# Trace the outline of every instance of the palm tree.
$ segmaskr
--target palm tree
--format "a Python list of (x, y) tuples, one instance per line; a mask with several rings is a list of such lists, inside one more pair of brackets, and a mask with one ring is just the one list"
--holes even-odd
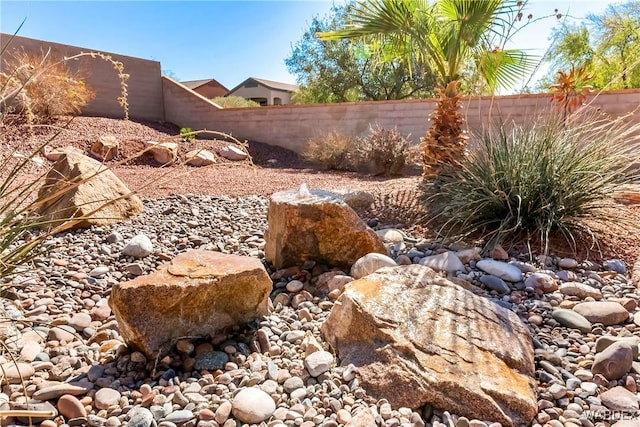
[(444, 164), (454, 165), (466, 154), (466, 138), (462, 129), (463, 120), (460, 110), (459, 85), (463, 69), (471, 64), (482, 81), (482, 85), (492, 90), (498, 86), (512, 84), (529, 69), (534, 67), (536, 62), (522, 51), (503, 49), (506, 42), (514, 33), (514, 24), (522, 20), (523, 1), (505, 0), (390, 0), (360, 0), (352, 6), (347, 16), (350, 23), (340, 30), (317, 34), (322, 40), (366, 38), (371, 49), (382, 61), (401, 60), (411, 64), (429, 63), (439, 77), (438, 87), (439, 99), (431, 118), (432, 124), (421, 144), (424, 176), (429, 179), (438, 176)]

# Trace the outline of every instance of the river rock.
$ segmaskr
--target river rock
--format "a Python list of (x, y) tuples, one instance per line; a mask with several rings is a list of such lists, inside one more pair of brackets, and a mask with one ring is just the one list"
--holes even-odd
[(523, 277), (521, 270), (515, 266), (504, 262), (491, 259), (482, 259), (476, 263), (476, 267), (485, 272), (499, 277), (504, 280), (511, 282), (517, 282), (522, 281)]
[(59, 413), (69, 419), (83, 417), (87, 417), (87, 412), (84, 406), (75, 396), (67, 394), (61, 396), (58, 400), (57, 406)]
[(634, 336), (629, 336), (621, 337), (608, 335), (604, 335), (597, 339), (595, 349), (596, 353), (599, 353), (603, 351), (612, 344), (618, 342), (624, 342), (628, 344), (632, 348), (633, 352), (633, 358), (634, 360), (638, 359), (640, 341), (640, 337)]
[(393, 407), (419, 408), (428, 403), (470, 418), (496, 421), (508, 426), (530, 424), (537, 411), (532, 342), (527, 330), (515, 313), (482, 298), (441, 277), (430, 268), (418, 265), (383, 268), (363, 278), (347, 284), (322, 327), (322, 331), (328, 342), (337, 353), (342, 367), (352, 364), (358, 367), (358, 378), (362, 387), (374, 398), (386, 398)]
[(122, 253), (127, 256), (131, 256), (135, 258), (143, 258), (153, 253), (153, 244), (149, 238), (144, 234), (139, 234), (130, 239), (130, 240), (124, 247), (122, 250)]
[(374, 272), (380, 268), (392, 266), (396, 266), (397, 264), (393, 259), (385, 255), (378, 253), (370, 253), (358, 259), (351, 268), (351, 276), (356, 279), (363, 277)]
[(586, 302), (578, 304), (572, 309), (593, 323), (601, 323), (606, 326), (608, 326), (625, 323), (629, 320), (629, 312), (621, 305), (615, 302), (601, 301), (595, 302)]
[(546, 294), (558, 290), (558, 285), (555, 279), (548, 274), (536, 272), (528, 276), (525, 281), (525, 286), (537, 289)]
[(464, 265), (457, 256), (455, 252), (449, 251), (437, 255), (429, 256), (422, 258), (419, 262), (419, 264), (430, 268), (437, 271), (444, 271), (448, 273), (453, 273), (457, 271), (464, 271), (465, 269)]
[(266, 420), (272, 415), (276, 408), (274, 400), (266, 393), (258, 388), (251, 387), (241, 390), (234, 398), (232, 404), (232, 413), (240, 422), (247, 423), (256, 424)]
[(265, 235), (265, 259), (277, 269), (301, 264), (310, 260), (334, 266), (351, 266), (356, 260), (369, 253), (388, 254), (380, 237), (360, 219), (356, 213), (339, 197), (333, 193), (319, 190), (308, 191), (304, 185), (297, 191), (292, 190), (275, 193), (271, 196), (267, 214), (268, 229)]
[(593, 374), (601, 374), (609, 380), (617, 380), (621, 378), (630, 371), (634, 360), (632, 347), (626, 342), (619, 341), (613, 343), (601, 352), (596, 354), (591, 370)]
[(638, 399), (636, 395), (625, 388), (621, 386), (616, 386), (600, 394), (600, 399), (603, 405), (607, 407), (609, 410), (616, 411), (637, 411), (640, 409)]
[(82, 154), (78, 149), (68, 148), (63, 153), (47, 175), (44, 184), (39, 190), (38, 197), (43, 201), (36, 210), (48, 223), (50, 228), (56, 227), (60, 230), (75, 228), (86, 228), (93, 225), (100, 226), (108, 225), (123, 221), (136, 215), (143, 211), (143, 205), (140, 199), (129, 190), (125, 185), (114, 173), (99, 162)]
[(578, 282), (568, 282), (561, 284), (558, 291), (564, 295), (571, 296), (575, 296), (581, 299), (586, 299), (584, 298), (590, 297), (596, 300), (601, 300), (603, 296), (600, 290), (586, 284)]
[(563, 326), (577, 329), (584, 333), (588, 333), (591, 332), (592, 326), (590, 321), (580, 314), (572, 310), (560, 308), (552, 311), (552, 317)]
[(211, 251), (193, 250), (177, 256), (171, 261), (160, 266), (158, 270), (148, 275), (140, 276), (131, 281), (119, 283), (113, 286), (109, 303), (113, 310), (122, 336), (128, 345), (143, 352), (148, 357), (152, 359), (160, 352), (167, 352), (181, 336), (204, 337), (213, 336), (267, 314), (269, 294), (272, 288), (272, 282), (260, 260), (256, 258), (223, 254)]
[(304, 360), (304, 365), (307, 370), (312, 377), (316, 377), (329, 370), (333, 366), (334, 362), (334, 358), (332, 354), (326, 351), (316, 351), (307, 356)]
[(36, 372), (32, 365), (28, 363), (18, 362), (8, 362), (0, 365), (0, 372), (6, 381), (13, 384), (17, 383), (21, 383), (23, 379), (28, 379)]

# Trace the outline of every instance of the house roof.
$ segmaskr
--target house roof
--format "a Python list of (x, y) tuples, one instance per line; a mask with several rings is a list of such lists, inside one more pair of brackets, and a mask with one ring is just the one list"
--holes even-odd
[(250, 77), (245, 80), (229, 91), (227, 95), (231, 93), (244, 86), (247, 82), (253, 81), (257, 83), (270, 89), (283, 91), (288, 92), (294, 92), (298, 90), (298, 86), (290, 84), (274, 81), (258, 78)]
[(204, 79), (202, 80), (184, 81), (180, 83), (188, 88), (193, 90), (208, 83), (213, 82), (217, 85), (226, 90), (228, 89), (223, 85), (214, 79)]

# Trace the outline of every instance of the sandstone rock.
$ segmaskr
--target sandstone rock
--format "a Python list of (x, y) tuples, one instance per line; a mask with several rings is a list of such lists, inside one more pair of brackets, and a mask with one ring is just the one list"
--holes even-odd
[(385, 255), (378, 253), (370, 253), (358, 259), (353, 265), (350, 273), (353, 278), (358, 279), (372, 273), (381, 268), (384, 267), (396, 266), (397, 264), (393, 259)]
[(370, 427), (376, 425), (376, 420), (370, 409), (367, 408), (359, 412), (348, 421), (345, 425), (345, 427)]
[(241, 325), (268, 313), (268, 297), (272, 287), (272, 282), (262, 264), (257, 258), (227, 255), (211, 251), (194, 250), (176, 256), (173, 260), (160, 266), (156, 272), (114, 285), (109, 303), (116, 317), (122, 337), (130, 346), (140, 350), (149, 358), (155, 358), (159, 352), (167, 352), (179, 337), (214, 336), (236, 326)]
[(609, 346), (601, 352), (596, 354), (591, 370), (593, 374), (601, 374), (609, 380), (617, 380), (621, 378), (631, 370), (633, 359), (633, 351), (631, 346), (627, 342), (618, 341)]
[(482, 259), (476, 263), (477, 268), (502, 279), (511, 282), (518, 282), (522, 280), (522, 273), (520, 269), (513, 265), (500, 261), (489, 259)]
[(153, 156), (154, 160), (162, 165), (168, 165), (172, 164), (177, 161), (178, 157), (178, 153), (179, 145), (174, 142), (164, 142), (160, 143), (153, 141), (147, 141), (145, 145), (148, 152)]
[(232, 145), (227, 145), (218, 151), (219, 155), (224, 158), (233, 161), (241, 161), (246, 159), (250, 156), (242, 149)]
[(508, 254), (501, 245), (497, 244), (491, 250), (489, 256), (495, 260), (499, 260), (504, 261), (509, 259), (509, 255)]
[(202, 149), (195, 149), (197, 150), (192, 150), (186, 153), (185, 158), (185, 162), (187, 165), (199, 167), (206, 166), (216, 163), (216, 159), (214, 154), (211, 151)]
[(98, 138), (98, 140), (93, 143), (89, 151), (90, 154), (100, 161), (109, 161), (116, 157), (118, 153), (119, 143), (118, 139), (112, 135), (103, 135)]
[(597, 302), (586, 302), (578, 304), (572, 309), (593, 323), (601, 323), (606, 326), (609, 326), (628, 322), (629, 316), (629, 312), (622, 307), (619, 303), (599, 301)]
[(33, 399), (44, 401), (54, 399), (64, 395), (72, 395), (76, 396), (85, 394), (93, 388), (93, 384), (89, 382), (78, 382), (74, 383), (55, 383), (36, 391), (32, 396)]
[(456, 252), (448, 251), (437, 255), (429, 256), (422, 258), (419, 262), (419, 264), (428, 267), (437, 271), (444, 271), (448, 273), (452, 273), (466, 269), (462, 263), (455, 253)]
[(272, 194), (267, 214), (268, 228), (266, 235), (265, 258), (277, 269), (290, 266), (303, 264), (305, 261), (312, 260), (334, 266), (350, 266), (358, 259), (366, 254), (374, 252), (387, 255), (387, 251), (380, 237), (362, 221), (354, 211), (336, 195), (325, 191), (315, 190), (307, 191), (285, 191)]
[(275, 402), (267, 393), (257, 388), (252, 387), (241, 390), (234, 398), (232, 404), (232, 413), (238, 420), (244, 423), (256, 424), (268, 419), (272, 415), (276, 408)]
[(532, 343), (526, 328), (515, 314), (446, 280), (427, 267), (413, 265), (385, 268), (347, 285), (322, 327), (325, 338), (337, 353), (343, 367), (353, 363), (357, 368), (361, 386), (374, 398), (386, 398), (393, 407), (419, 408), (428, 403), (470, 418), (497, 421), (506, 426), (530, 424), (537, 411)]
[(573, 296), (583, 299), (590, 297), (596, 300), (601, 300), (603, 297), (601, 291), (598, 289), (583, 283), (577, 282), (567, 282), (562, 284), (559, 288), (560, 293), (564, 295)]
[(38, 207), (37, 212), (42, 216), (44, 221), (52, 221), (50, 227), (59, 226), (63, 229), (89, 227), (93, 225), (101, 226), (117, 223), (143, 212), (143, 205), (140, 199), (136, 196), (117, 178), (115, 174), (97, 161), (86, 156), (74, 149), (67, 149), (57, 162), (53, 166), (47, 175), (43, 187), (39, 190), (38, 197), (42, 202)]

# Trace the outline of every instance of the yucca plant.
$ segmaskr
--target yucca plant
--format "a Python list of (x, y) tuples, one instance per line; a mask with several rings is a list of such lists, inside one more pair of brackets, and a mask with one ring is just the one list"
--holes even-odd
[(614, 210), (617, 195), (625, 191), (626, 185), (640, 184), (640, 172), (629, 165), (639, 161), (640, 145), (640, 125), (631, 123), (625, 117), (611, 120), (593, 111), (582, 110), (571, 116), (567, 122), (553, 113), (521, 125), (500, 123), (477, 135), (477, 147), (455, 167), (446, 167), (436, 183), (425, 182), (422, 187), (425, 204), (439, 233), (452, 237), (474, 236), (484, 238), (488, 248), (509, 239), (521, 238), (542, 242), (542, 251), (547, 254), (550, 237), (558, 233), (575, 248), (578, 233), (587, 233), (597, 238), (594, 226), (615, 222), (624, 223), (625, 219)]

